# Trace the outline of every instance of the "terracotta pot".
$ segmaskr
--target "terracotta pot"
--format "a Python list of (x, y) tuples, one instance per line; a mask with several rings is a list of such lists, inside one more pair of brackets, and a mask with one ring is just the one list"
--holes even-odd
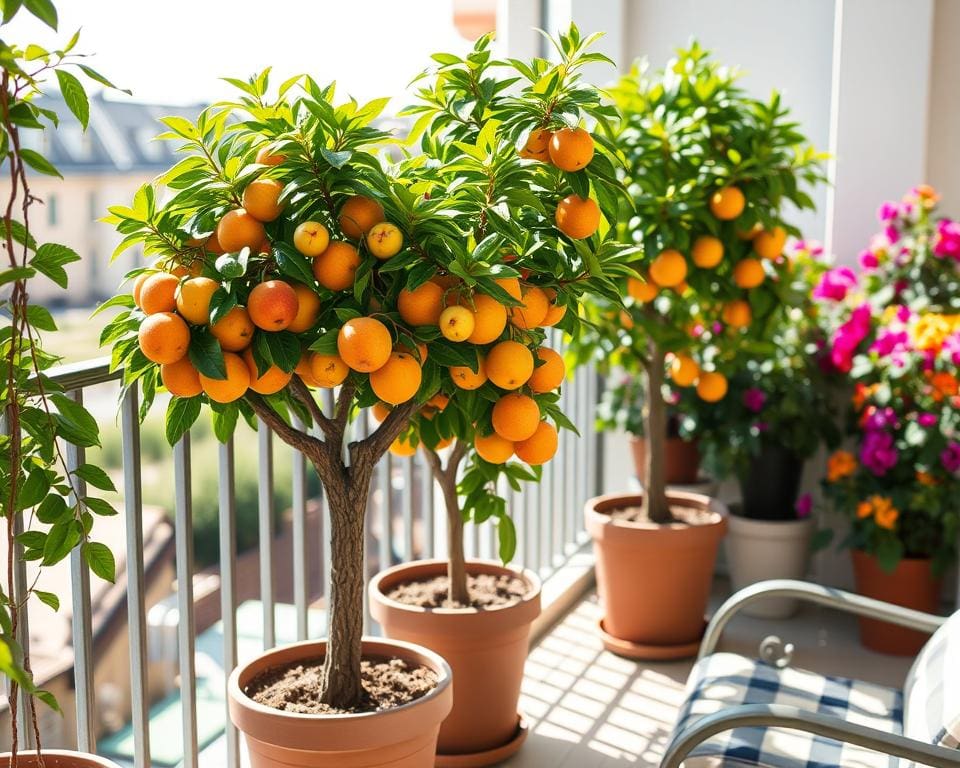
[(588, 501), (585, 509), (586, 527), (594, 542), (598, 591), (604, 612), (602, 628), (607, 635), (633, 645), (633, 649), (614, 647), (608, 642), (610, 649), (638, 658), (678, 658), (694, 654), (705, 625), (704, 617), (710, 593), (718, 547), (727, 527), (727, 509), (721, 502), (705, 495), (669, 490), (666, 495), (671, 504), (710, 511), (709, 522), (702, 525), (671, 524), (663, 525), (620, 521), (610, 517), (611, 511), (641, 505), (643, 496), (617, 494), (597, 497)]
[(399, 658), (428, 667), (438, 674), (438, 687), (414, 702), (384, 711), (341, 715), (316, 715), (285, 712), (256, 703), (243, 692), (246, 685), (265, 670), (324, 656), (327, 641), (308, 641), (270, 650), (234, 670), (228, 681), (229, 712), (232, 721), (245, 736), (252, 768), (276, 768), (280, 766), (322, 768), (432, 768), (440, 724), (452, 706), (451, 672), (446, 662), (433, 652), (407, 643), (364, 637), (363, 657), (384, 659)]
[[(42, 749), (41, 754), (45, 768), (119, 768), (118, 764), (105, 758), (95, 755), (67, 750), (47, 749)], [(18, 754), (18, 765), (22, 768), (36, 768), (40, 765), (35, 751), (29, 750), (25, 751), (21, 750)], [(9, 764), (10, 752), (0, 753), (0, 764), (5, 766)]]
[[(391, 600), (385, 595), (400, 584), (446, 574), (447, 564), (445, 560), (425, 560), (395, 566), (378, 574), (369, 585), (371, 614), (387, 636), (427, 647), (439, 654), (450, 664), (455, 684), (453, 708), (441, 727), (438, 746), (439, 766), (445, 757), (464, 756), (457, 765), (490, 765), (505, 758), (504, 748), (519, 747), (517, 707), (528, 648), (530, 625), (540, 613), (540, 580), (531, 572), (506, 568), (496, 562), (470, 561), (466, 565), (468, 574), (518, 575), (528, 583), (528, 590), (523, 599), (514, 605), (486, 610), (474, 609), (421, 608)], [(474, 761), (466, 761), (466, 755), (475, 755)]]
[[(813, 518), (786, 520), (755, 520), (732, 514), (728, 517), (729, 533), (725, 543), (732, 587), (735, 591), (767, 579), (802, 579), (806, 577), (809, 560), (811, 537), (816, 527)], [(792, 598), (768, 598), (741, 609), (741, 613), (762, 618), (787, 618), (795, 613), (800, 603)]]
[[(875, 557), (860, 550), (853, 550), (852, 554), (857, 592), (866, 596), (928, 613), (938, 614), (942, 583), (941, 579), (933, 575), (931, 560), (926, 558), (903, 558), (892, 572), (883, 571)], [(926, 634), (873, 619), (859, 618), (861, 644), (877, 652), (901, 656), (915, 656), (930, 637)]]
[[(678, 437), (668, 437), (665, 442), (665, 482), (670, 485), (688, 485), (696, 483), (699, 479), (700, 457), (698, 446), (695, 441), (686, 441)], [(647, 442), (646, 438), (631, 437), (630, 442), (635, 464), (636, 476), (642, 479), (645, 473), (646, 462)]]

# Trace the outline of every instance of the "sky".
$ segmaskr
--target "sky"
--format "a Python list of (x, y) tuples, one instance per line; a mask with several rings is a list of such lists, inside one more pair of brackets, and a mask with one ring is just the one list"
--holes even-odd
[[(227, 75), (241, 79), (272, 65), (272, 82), (278, 84), (290, 76), (306, 72), (322, 83), (337, 80), (339, 94), (364, 102), (374, 98), (398, 95), (389, 112), (403, 107), (403, 95), (413, 77), (430, 64), (429, 54), (439, 51), (462, 52), (470, 48), (453, 27), (452, 0), (260, 0), (62, 0), (58, 4), (60, 33), (54, 33), (23, 10), (4, 30), (3, 38), (23, 44), (31, 41), (50, 49), (63, 45), (78, 28), (82, 29), (77, 51), (95, 54), (84, 61), (123, 88), (132, 89), (134, 100), (175, 105), (208, 102), (232, 94), (232, 87), (218, 79)], [(127, 98), (113, 93), (109, 98)]]

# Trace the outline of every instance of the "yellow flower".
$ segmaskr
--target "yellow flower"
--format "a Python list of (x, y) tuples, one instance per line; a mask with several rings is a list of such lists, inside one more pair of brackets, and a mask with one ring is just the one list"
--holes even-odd
[(947, 315), (932, 313), (920, 315), (912, 329), (915, 346), (921, 350), (939, 352), (945, 340), (952, 332), (960, 327), (960, 315)]
[(855, 457), (849, 451), (837, 450), (829, 457), (827, 465), (827, 478), (829, 482), (835, 482), (849, 476), (855, 472), (858, 465)]

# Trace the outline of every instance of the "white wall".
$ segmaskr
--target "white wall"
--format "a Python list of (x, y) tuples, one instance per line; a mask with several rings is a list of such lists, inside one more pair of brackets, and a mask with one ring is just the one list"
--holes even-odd
[(928, 124), (927, 163), (927, 179), (942, 195), (942, 211), (954, 217), (960, 217), (960, 0), (936, 0), (934, 9), (930, 93), (930, 115)]

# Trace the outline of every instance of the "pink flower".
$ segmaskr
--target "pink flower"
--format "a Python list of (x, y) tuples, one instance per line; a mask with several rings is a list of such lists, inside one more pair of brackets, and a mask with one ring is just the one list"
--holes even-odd
[(897, 419), (895, 411), (891, 407), (877, 408), (872, 407), (865, 423), (868, 430), (881, 430), (890, 427), (896, 427), (897, 423)]
[(822, 243), (815, 240), (798, 240), (794, 242), (793, 249), (793, 253), (802, 253), (806, 252), (810, 257), (815, 259), (823, 254), (824, 250)]
[(826, 271), (813, 291), (813, 298), (818, 299), (824, 299), (834, 301), (842, 301), (850, 290), (858, 283), (854, 271), (848, 267), (839, 267)]
[(960, 443), (952, 440), (945, 449), (940, 454), (941, 463), (948, 472), (953, 473), (960, 471)]
[(938, 417), (936, 414), (924, 412), (919, 414), (917, 418), (917, 421), (920, 426), (927, 428), (936, 425), (938, 421)]
[(722, 333), (723, 329), (722, 323), (718, 322), (714, 322), (712, 326), (712, 331), (714, 334), (718, 334)]
[(884, 431), (867, 431), (861, 446), (860, 455), (861, 463), (875, 475), (879, 477), (885, 476), (887, 472), (895, 466), (898, 460), (898, 453), (892, 435)]
[(890, 244), (896, 243), (900, 238), (900, 234), (898, 230), (893, 224), (886, 226), (884, 230), (884, 235)]
[(899, 208), (898, 203), (891, 201), (886, 201), (879, 207), (877, 215), (879, 220), (882, 222), (888, 222), (896, 218), (898, 214)]
[(894, 331), (888, 328), (884, 328), (879, 331), (876, 339), (869, 348), (871, 352), (877, 352), (881, 357), (886, 357), (897, 351), (902, 351), (906, 349), (909, 341), (908, 333), (902, 330)]
[(704, 334), (705, 330), (704, 326), (699, 323), (694, 325), (692, 331), (692, 335), (696, 338), (700, 338)]
[(848, 373), (852, 367), (852, 359), (856, 349), (867, 335), (870, 329), (871, 311), (868, 304), (862, 304), (855, 309), (848, 320), (839, 327), (832, 340), (830, 358), (835, 369), (843, 373)]
[(904, 305), (900, 305), (897, 310), (896, 316), (899, 321), (903, 323), (908, 322), (912, 318), (913, 314), (912, 310), (908, 306)]
[(861, 268), (865, 270), (871, 270), (877, 268), (879, 265), (879, 260), (875, 253), (868, 249), (864, 249), (859, 255), (859, 263)]
[(795, 511), (798, 517), (802, 519), (810, 516), (812, 509), (812, 498), (810, 493), (805, 493), (797, 499), (795, 506)]
[(743, 405), (749, 410), (754, 413), (759, 413), (763, 408), (767, 398), (765, 393), (759, 388), (753, 387), (746, 390), (743, 395)]
[(960, 260), (960, 222), (955, 221), (948, 219), (941, 219), (937, 225), (937, 233), (934, 241), (933, 252), (937, 257), (944, 257), (948, 256), (956, 260)]
[(952, 334), (945, 339), (943, 345), (943, 352), (949, 356), (954, 366), (960, 366), (960, 330)]

